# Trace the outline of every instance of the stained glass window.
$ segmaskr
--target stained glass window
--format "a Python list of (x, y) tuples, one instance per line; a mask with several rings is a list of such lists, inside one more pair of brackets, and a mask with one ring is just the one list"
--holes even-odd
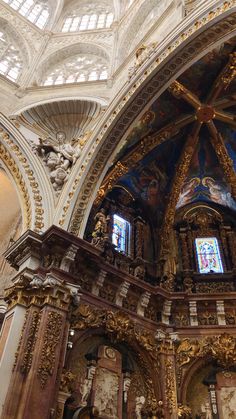
[(213, 237), (209, 237), (207, 238), (196, 238), (195, 241), (197, 256), (199, 272), (203, 274), (212, 273), (223, 273), (223, 267), (220, 254), (218, 242), (217, 238)]
[(112, 238), (112, 242), (115, 246), (117, 250), (121, 252), (128, 253), (129, 247), (129, 245), (130, 223), (126, 221), (126, 220), (115, 214), (113, 217), (113, 225)]

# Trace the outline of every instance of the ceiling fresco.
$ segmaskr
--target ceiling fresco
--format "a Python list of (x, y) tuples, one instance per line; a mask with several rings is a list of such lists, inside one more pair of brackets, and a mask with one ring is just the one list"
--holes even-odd
[[(212, 146), (207, 137), (208, 132), (204, 132), (199, 141), (192, 160), (187, 178), (183, 185), (177, 205), (177, 209), (192, 202), (202, 201), (211, 202), (211, 201), (218, 204), (229, 207), (236, 210), (236, 203), (231, 195), (230, 189), (224, 177), (223, 171), (219, 165), (217, 157)], [(236, 142), (233, 146), (236, 147)]]
[(150, 211), (150, 215), (155, 216), (156, 220), (160, 220), (163, 214), (167, 198), (171, 188), (172, 179), (175, 172), (175, 168), (181, 153), (184, 142), (181, 134), (176, 137), (157, 147), (142, 160), (138, 164), (133, 170), (129, 172), (119, 180), (119, 184), (131, 193), (134, 199), (139, 201), (146, 211)]
[(121, 149), (113, 166), (105, 178), (101, 189), (109, 192), (114, 187), (121, 186), (131, 194), (141, 205), (152, 218), (154, 224), (160, 223), (170, 198), (171, 191), (174, 186), (176, 172), (184, 149), (189, 140), (193, 138), (194, 150), (186, 177), (181, 186), (180, 192), (176, 205), (176, 210), (190, 203), (201, 201), (215, 203), (236, 211), (235, 192), (233, 197), (231, 185), (235, 182), (236, 156), (236, 91), (235, 75), (236, 55), (235, 49), (236, 43), (235, 38), (229, 42), (210, 52), (190, 68), (161, 95), (144, 114), (132, 129)]

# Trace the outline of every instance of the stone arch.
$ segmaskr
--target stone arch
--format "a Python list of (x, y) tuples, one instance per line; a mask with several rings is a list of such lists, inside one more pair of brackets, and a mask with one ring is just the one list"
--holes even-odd
[[(143, 385), (145, 388), (147, 403), (151, 403), (155, 398), (157, 402), (165, 397), (162, 393), (162, 389), (159, 377), (154, 366), (155, 362), (159, 365), (158, 360), (154, 360), (147, 350), (139, 343), (135, 340), (134, 336), (132, 340), (127, 338), (127, 340), (121, 336), (122, 332), (117, 331), (107, 332), (106, 327), (99, 327), (99, 326), (95, 328), (88, 327), (85, 331), (80, 331), (76, 337), (76, 330), (75, 332), (75, 336), (73, 340), (73, 347), (71, 350), (66, 362), (66, 369), (67, 369), (73, 372), (73, 358), (78, 352), (79, 348), (83, 348), (89, 341), (89, 349), (88, 353), (89, 357), (96, 357), (98, 347), (102, 345), (107, 345), (119, 351), (122, 356), (127, 356), (126, 365), (127, 370), (138, 369), (145, 378)], [(80, 364), (78, 361), (76, 365)]]
[(52, 191), (46, 174), (24, 137), (6, 117), (0, 114), (0, 135), (1, 161), (14, 182), (19, 195), (22, 209), (23, 227), (23, 232), (28, 229), (32, 229), (36, 232), (40, 233), (47, 229), (52, 223), (53, 206), (54, 206)]
[[(92, 161), (85, 157), (81, 171), (77, 166), (76, 177), (67, 185), (69, 194), (64, 211), (59, 221), (60, 225), (65, 227), (69, 221), (69, 231), (83, 236), (87, 218), (103, 177), (114, 159), (119, 149), (118, 144), (127, 135), (132, 123), (145, 112), (152, 102), (165, 90), (168, 85), (194, 63), (219, 44), (229, 39), (235, 35), (235, 27), (233, 22), (236, 18), (234, 6), (233, 8), (220, 14), (218, 9), (211, 13), (212, 20), (196, 30), (196, 25), (191, 21), (186, 22), (185, 33), (182, 26), (178, 39), (177, 33), (173, 34), (174, 39), (172, 44), (170, 38), (164, 49), (157, 49), (145, 73), (141, 72), (136, 77), (127, 87), (125, 92), (118, 96), (103, 126), (95, 134), (90, 143), (92, 149), (95, 139), (98, 145)], [(83, 182), (82, 186), (78, 192), (77, 185), (79, 180)], [(207, 39), (209, 43), (207, 49), (206, 44)], [(209, 15), (209, 10), (205, 13)]]

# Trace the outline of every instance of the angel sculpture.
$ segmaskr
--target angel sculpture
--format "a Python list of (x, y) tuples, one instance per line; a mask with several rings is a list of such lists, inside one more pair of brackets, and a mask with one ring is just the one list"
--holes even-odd
[(77, 139), (72, 139), (70, 143), (66, 139), (66, 134), (62, 131), (58, 131), (55, 138), (50, 137), (44, 138), (46, 139), (39, 138), (39, 144), (35, 147), (37, 152), (43, 159), (50, 172), (50, 179), (52, 183), (54, 189), (57, 191), (61, 189), (68, 178), (71, 168), (75, 164), (76, 160), (80, 157), (82, 149), (88, 138), (91, 132), (87, 132), (82, 136)]

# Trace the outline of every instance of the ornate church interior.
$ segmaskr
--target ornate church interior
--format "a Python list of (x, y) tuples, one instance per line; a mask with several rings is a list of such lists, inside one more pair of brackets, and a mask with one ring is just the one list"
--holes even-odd
[(236, 0), (0, 0), (0, 367), (0, 419), (236, 419), (236, 96)]

